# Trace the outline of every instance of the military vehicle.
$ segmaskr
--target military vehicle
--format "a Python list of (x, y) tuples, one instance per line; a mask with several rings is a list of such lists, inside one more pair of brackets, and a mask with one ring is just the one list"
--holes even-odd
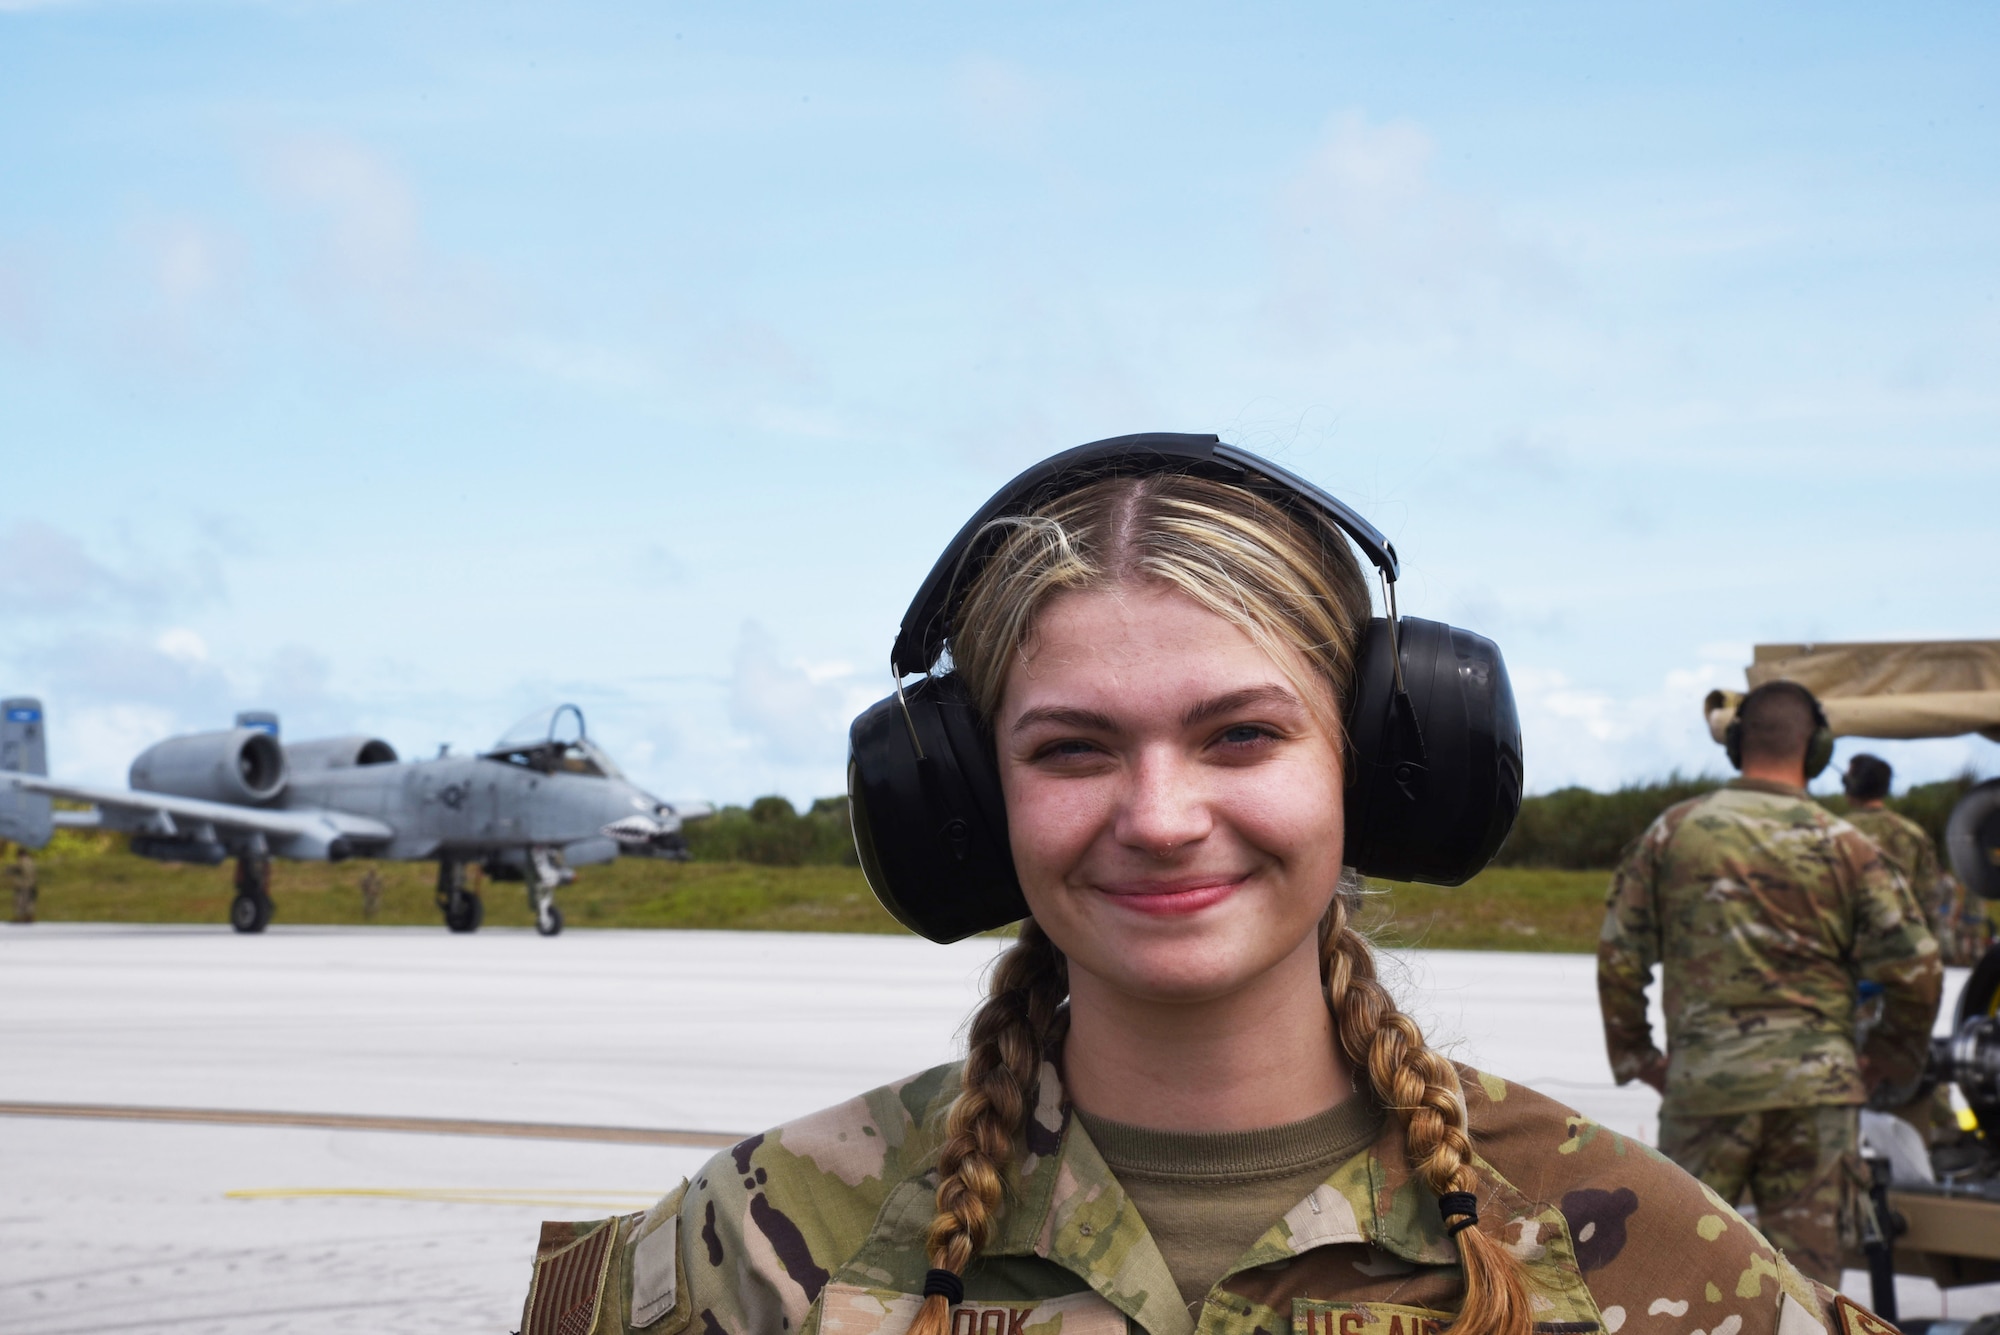
[(1890, 1096), (1919, 1102), (1940, 1084), (1955, 1084), (1968, 1109), (1960, 1127), (1933, 1134), (1927, 1157), (1902, 1172), (1896, 1163), (1876, 1157), (1875, 1230), (1866, 1256), (1878, 1296), (1895, 1272), (1925, 1276), (1944, 1288), (2000, 1282), (2000, 945), (1993, 946), (1973, 969), (1960, 995), (1950, 1035), (1934, 1039), (1929, 1066), (1919, 1088)]
[[(1850, 1259), (1869, 1269), (1876, 1312), (1895, 1321), (1894, 1274), (1927, 1276), (1943, 1288), (2000, 1282), (2000, 944), (1978, 960), (1960, 993), (1949, 1036), (1934, 1039), (1927, 1071), (1918, 1090), (1887, 1091), (1875, 1101), (1878, 1108), (1908, 1107), (1942, 1084), (1955, 1085), (1967, 1108), (1957, 1127), (1934, 1128), (1929, 1141), (1905, 1125), (1908, 1153), (1896, 1154), (1893, 1146), (1870, 1146), (1874, 1206), (1862, 1252)], [(2000, 742), (2000, 641), (1757, 645), (1745, 676), (1751, 689), (1771, 680), (1795, 680), (1816, 694), (1834, 735), (1892, 739), (1942, 738), (1975, 734)], [(1975, 785), (1957, 802), (1946, 824), (1946, 849), (1951, 868), (1970, 894), (2000, 901), (2000, 778)], [(1711, 691), (1702, 705), (1711, 732), (1719, 743), (1742, 697), (1741, 692)], [(1902, 1123), (1886, 1120), (1875, 1124), (1893, 1130)]]
[[(475, 932), (483, 919), (483, 899), (467, 885), (466, 868), (476, 862), (494, 879), (524, 881), (539, 933), (555, 936), (564, 924), (554, 891), (574, 877), (574, 868), (627, 855), (685, 858), (682, 821), (711, 813), (708, 803), (662, 801), (630, 782), (587, 734), (581, 710), (569, 703), (530, 715), (482, 754), (404, 762), (388, 742), (364, 734), (282, 743), (274, 714), (239, 714), (234, 728), (165, 739), (134, 759), (125, 790), (56, 781), (48, 777), (44, 714), (38, 699), (0, 700), (0, 836), (39, 849), (59, 825), (92, 826), (130, 835), (131, 852), (158, 860), (214, 865), (234, 856), (237, 864), (230, 922), (239, 932), (262, 932), (271, 919), (270, 858), (337, 861), (356, 856), (438, 862), (436, 902), (450, 931)], [(87, 810), (53, 810), (53, 799), (89, 805)]]

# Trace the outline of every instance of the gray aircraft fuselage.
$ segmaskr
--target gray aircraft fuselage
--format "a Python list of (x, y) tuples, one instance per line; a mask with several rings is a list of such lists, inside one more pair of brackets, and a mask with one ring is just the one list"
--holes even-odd
[(385, 843), (350, 839), (350, 854), (395, 859), (427, 859), (449, 855), (472, 861), (537, 845), (562, 848), (570, 866), (607, 860), (618, 851), (617, 841), (601, 833), (605, 827), (634, 816), (672, 816), (671, 809), (623, 778), (557, 771), (545, 773), (502, 759), (450, 757), (293, 772), (277, 808), (339, 811), (380, 821), (395, 831)]

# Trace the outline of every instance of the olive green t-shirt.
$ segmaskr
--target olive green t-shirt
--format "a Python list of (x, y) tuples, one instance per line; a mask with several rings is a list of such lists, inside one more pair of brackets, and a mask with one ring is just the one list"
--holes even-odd
[(1185, 1303), (1194, 1309), (1261, 1235), (1332, 1173), (1339, 1164), (1370, 1147), (1379, 1133), (1383, 1112), (1367, 1094), (1358, 1092), (1330, 1110), (1296, 1123), (1242, 1132), (1182, 1133), (1136, 1127), (1096, 1117), (1077, 1109), (1076, 1114), (1154, 1238)]

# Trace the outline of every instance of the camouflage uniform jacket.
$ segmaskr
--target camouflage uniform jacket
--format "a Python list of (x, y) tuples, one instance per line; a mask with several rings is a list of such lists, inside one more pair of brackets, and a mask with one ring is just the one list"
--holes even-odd
[[(648, 1212), (602, 1221), (544, 1225), (522, 1335), (901, 1335), (919, 1307), (943, 1118), (959, 1087), (960, 1067), (944, 1066), (736, 1144)], [(1212, 1291), (1185, 1307), (1152, 1236), (1064, 1099), (1055, 1066), (1044, 1063), (1032, 1125), (1005, 1174), (1006, 1204), (953, 1312), (952, 1335), (1437, 1335), (1463, 1299), (1455, 1246), (1444, 1233), (1435, 1196), (1407, 1173), (1400, 1122), (1387, 1116), (1379, 1138), (1278, 1219)], [(1525, 1088), (1462, 1068), (1481, 1180), (1479, 1225), (1522, 1260), (1539, 1335), (1856, 1335), (1861, 1331), (1836, 1319), (1832, 1295), (1802, 1277), (1718, 1197), (1645, 1146), (1617, 1135)]]
[(1620, 1084), (1632, 1079), (1657, 1057), (1644, 998), (1654, 963), (1663, 964), (1669, 1062), (1665, 1111), (1675, 1115), (1725, 1115), (1779, 1108), (1861, 1103), (1867, 1097), (1854, 1046), (1857, 982), (1870, 979), (1883, 987), (1883, 1017), (1869, 1037), (1867, 1053), (1880, 1078), (1906, 1082), (1917, 1075), (1939, 999), (1943, 977), (1938, 947), (1902, 879), (1867, 838), (1811, 801), (1803, 791), (1768, 782), (1738, 779), (1719, 791), (1668, 808), (1633, 846), (1612, 881), (1599, 947), (1599, 988), (1611, 1065)]
[(1943, 941), (1952, 905), (1949, 885), (1943, 880), (1934, 842), (1923, 827), (1899, 813), (1884, 807), (1851, 810), (1845, 819), (1877, 845), (1886, 860), (1902, 875), (1934, 936)]

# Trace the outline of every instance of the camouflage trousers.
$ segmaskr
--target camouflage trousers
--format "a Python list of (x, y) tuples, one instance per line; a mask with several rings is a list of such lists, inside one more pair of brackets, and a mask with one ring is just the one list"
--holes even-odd
[(16, 887), (13, 892), (13, 923), (26, 924), (35, 922), (36, 890), (32, 887)]
[(1831, 1105), (1708, 1116), (1671, 1115), (1663, 1109), (1659, 1129), (1659, 1150), (1734, 1206), (1748, 1196), (1756, 1205), (1759, 1229), (1803, 1274), (1835, 1288), (1840, 1284), (1842, 1246), (1855, 1240), (1854, 1219), (1859, 1200), (1858, 1109), (1852, 1105)]

